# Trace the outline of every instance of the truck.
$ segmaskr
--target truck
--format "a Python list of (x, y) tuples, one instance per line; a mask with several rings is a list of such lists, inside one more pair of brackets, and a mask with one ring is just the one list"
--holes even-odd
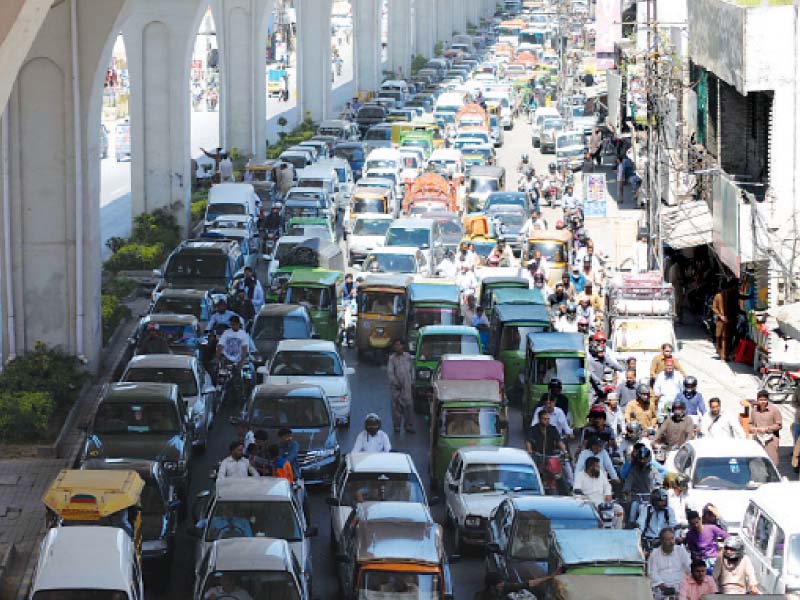
[(447, 212), (458, 212), (457, 195), (454, 186), (446, 179), (439, 174), (428, 173), (418, 177), (406, 192), (404, 198), (403, 213), (410, 214), (413, 209), (425, 206), (429, 211), (433, 210)]
[(671, 284), (664, 281), (659, 270), (640, 273), (619, 273), (610, 280), (606, 297), (606, 330), (608, 334), (608, 346), (619, 360), (636, 357), (637, 380), (650, 378), (650, 362), (661, 350), (662, 343), (670, 343), (675, 350), (679, 348), (673, 325), (675, 312), (674, 291)]

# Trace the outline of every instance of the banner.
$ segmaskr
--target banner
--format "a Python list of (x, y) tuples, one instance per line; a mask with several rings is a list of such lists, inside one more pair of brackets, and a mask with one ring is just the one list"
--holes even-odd
[(605, 217), (607, 213), (606, 196), (606, 179), (604, 173), (584, 173), (583, 177), (584, 187), (584, 195), (583, 208), (585, 217)]
[(596, 31), (595, 50), (598, 56), (604, 54), (613, 53), (615, 44), (622, 40), (622, 19), (621, 0), (597, 0), (595, 8), (596, 24)]

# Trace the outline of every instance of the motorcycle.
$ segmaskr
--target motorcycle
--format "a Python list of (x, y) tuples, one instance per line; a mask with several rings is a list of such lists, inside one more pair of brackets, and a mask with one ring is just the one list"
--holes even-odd
[(602, 502), (597, 507), (601, 522), (601, 528), (606, 529), (622, 529), (624, 526), (624, 511), (620, 505), (613, 502)]
[(561, 185), (557, 178), (553, 177), (545, 180), (544, 195), (546, 203), (550, 206), (554, 206), (561, 198), (562, 193), (561, 190)]
[(571, 492), (565, 478), (563, 461), (568, 459), (562, 453), (551, 455), (546, 455), (535, 453), (534, 459), (539, 469), (546, 495), (570, 495)]
[(356, 331), (358, 308), (357, 299), (353, 298), (343, 303), (344, 310), (342, 315), (340, 329), (340, 343), (350, 348), (354, 347)]
[(800, 396), (800, 369), (792, 370), (784, 369), (780, 364), (776, 367), (765, 367), (760, 370), (762, 377), (758, 389), (759, 391), (764, 390), (768, 392), (770, 401), (774, 403), (781, 403), (792, 400)]

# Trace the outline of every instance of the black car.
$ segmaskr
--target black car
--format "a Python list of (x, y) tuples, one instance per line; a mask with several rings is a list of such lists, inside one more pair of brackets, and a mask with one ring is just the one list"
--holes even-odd
[(111, 459), (90, 459), (82, 465), (82, 469), (101, 470), (135, 470), (144, 481), (145, 485), (141, 495), (142, 537), (142, 555), (145, 570), (157, 573), (166, 585), (168, 579), (174, 551), (175, 534), (179, 518), (179, 512), (183, 507), (159, 462), (155, 461), (128, 459), (119, 460)]
[(355, 118), (357, 124), (362, 135), (372, 126), (384, 122), (386, 118), (387, 113), (385, 108), (378, 104), (364, 104), (358, 111)]
[(267, 304), (262, 306), (252, 326), (251, 335), (257, 351), (254, 361), (256, 365), (260, 366), (271, 360), (279, 342), (284, 339), (311, 339), (314, 335), (313, 325), (310, 313), (306, 306), (297, 304)]
[(505, 498), (490, 516), (487, 529), (486, 560), (487, 571), (496, 572), (507, 582), (520, 583), (548, 574), (549, 534), (552, 529), (596, 529), (600, 527), (600, 519), (593, 504), (580, 498), (571, 496), (525, 496)]
[(246, 423), (255, 431), (262, 429), (267, 430), (271, 440), (277, 439), (279, 429), (286, 427), (293, 430), (293, 439), (300, 445), (297, 462), (304, 480), (306, 484), (330, 483), (338, 466), (340, 459), (340, 449), (336, 434), (335, 422), (327, 399), (323, 390), (317, 386), (301, 384), (269, 384), (256, 387), (242, 414), (242, 421)]
[(154, 292), (154, 300), (156, 300), (159, 292), (165, 288), (186, 288), (208, 290), (212, 293), (226, 294), (237, 272), (245, 266), (246, 262), (237, 241), (224, 239), (216, 240), (203, 239), (184, 241), (170, 254), (161, 270), (154, 271), (155, 275), (161, 278)]

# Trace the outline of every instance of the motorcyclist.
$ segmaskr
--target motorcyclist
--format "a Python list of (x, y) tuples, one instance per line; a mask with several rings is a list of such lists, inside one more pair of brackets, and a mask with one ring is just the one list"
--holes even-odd
[(672, 509), (668, 504), (668, 498), (666, 490), (662, 488), (652, 489), (650, 496), (650, 505), (641, 507), (636, 521), (646, 548), (652, 548), (659, 536), (660, 532), (665, 528), (674, 528), (676, 524), (675, 514)]
[(577, 315), (577, 309), (574, 303), (568, 303), (566, 309), (566, 314), (557, 318), (555, 325), (555, 330), (559, 332), (578, 332)]
[(220, 336), (217, 348), (217, 354), (219, 358), (224, 358), (238, 367), (241, 367), (247, 359), (249, 352), (255, 352), (255, 347), (249, 334), (242, 329), (242, 324), (241, 319), (238, 315), (234, 314), (230, 317), (229, 323), (230, 327)]
[(145, 328), (145, 334), (144, 338), (140, 344), (138, 350), (138, 354), (171, 354), (171, 350), (168, 343), (161, 334), (159, 324), (154, 322), (148, 322)]
[(622, 440), (620, 444), (620, 451), (625, 461), (631, 461), (630, 457), (632, 450), (636, 444), (642, 444), (651, 449), (651, 442), (647, 437), (643, 437), (644, 433), (644, 429), (640, 423), (636, 421), (631, 421), (625, 425), (625, 429)]
[(591, 333), (590, 324), (589, 320), (583, 317), (578, 319), (578, 332), (587, 335)]
[(599, 436), (593, 435), (586, 443), (587, 447), (580, 452), (576, 461), (575, 468), (576, 473), (583, 471), (585, 467), (587, 459), (592, 456), (596, 457), (600, 461), (600, 465), (612, 483), (619, 483), (619, 477), (610, 455), (605, 448), (605, 444)]
[(603, 378), (606, 368), (609, 368), (616, 372), (622, 372), (623, 368), (616, 360), (606, 355), (605, 348), (599, 347), (591, 354), (588, 362), (588, 371), (590, 379), (592, 400), (595, 400), (603, 395), (604, 389), (604, 383)]
[(676, 397), (676, 401), (681, 400), (685, 401), (686, 407), (686, 414), (692, 418), (697, 426), (702, 416), (706, 411), (706, 406), (702, 394), (697, 391), (698, 382), (696, 377), (690, 375), (685, 377), (683, 384), (683, 389)]
[(678, 526), (688, 526), (688, 511), (692, 508), (689, 503), (688, 497), (689, 483), (690, 479), (686, 474), (680, 473), (674, 476), (668, 491), (668, 499), (669, 505), (673, 510), (676, 520)]
[(209, 320), (207, 326), (207, 330), (213, 330), (217, 326), (221, 325), (224, 326), (228, 326), (232, 317), (239, 317), (236, 313), (228, 309), (227, 302), (223, 297), (216, 302), (216, 309)]
[(671, 417), (663, 422), (659, 428), (656, 435), (656, 440), (667, 445), (668, 449), (676, 449), (688, 440), (695, 438), (695, 428), (692, 420), (686, 418), (686, 405), (684, 401), (680, 399), (676, 399), (671, 406)]
[(719, 593), (729, 595), (759, 594), (758, 581), (750, 558), (745, 555), (743, 540), (737, 536), (731, 536), (725, 540), (722, 553), (722, 559), (716, 561), (712, 575), (719, 587)]
[(569, 400), (567, 396), (563, 394), (561, 381), (557, 378), (552, 378), (548, 385), (548, 391), (544, 394), (542, 396), (536, 408), (544, 405), (547, 398), (551, 397), (554, 399), (556, 407), (560, 408), (567, 415), (569, 411)]
[(370, 413), (365, 417), (364, 426), (364, 430), (358, 434), (353, 447), (352, 452), (391, 452), (391, 443), (387, 434), (381, 428), (381, 421), (380, 416), (375, 413)]
[[(646, 446), (641, 445), (635, 447), (632, 453), (632, 461), (624, 481), (623, 491), (627, 497), (631, 498), (635, 495), (649, 495), (653, 489), (657, 487), (659, 480), (655, 470), (652, 465), (652, 453)], [(639, 516), (639, 503), (637, 499), (633, 498), (630, 513), (630, 520), (632, 524), (636, 523)]]
[(582, 446), (588, 448), (587, 440), (597, 436), (602, 442), (604, 448), (610, 448), (610, 451), (616, 449), (616, 437), (613, 429), (607, 423), (607, 419), (606, 410), (603, 404), (598, 403), (591, 407), (587, 416), (588, 424), (583, 428), (582, 437), (583, 441)]
[(655, 403), (651, 401), (650, 394), (650, 387), (644, 383), (640, 383), (637, 388), (636, 400), (628, 403), (625, 409), (625, 416), (626, 422), (637, 421), (644, 428), (654, 427), (656, 424)]
[(282, 227), (282, 217), (280, 213), (280, 206), (274, 203), (264, 221), (264, 229), (269, 233), (276, 233), (280, 231)]
[(517, 170), (521, 175), (525, 175), (529, 172), (533, 172), (533, 168), (530, 163), (528, 153), (523, 153), (520, 157), (520, 162), (518, 163)]
[(574, 195), (574, 189), (572, 185), (566, 185), (562, 199), (562, 203), (565, 221), (570, 222), (573, 216), (576, 216), (582, 218), (582, 203)]

